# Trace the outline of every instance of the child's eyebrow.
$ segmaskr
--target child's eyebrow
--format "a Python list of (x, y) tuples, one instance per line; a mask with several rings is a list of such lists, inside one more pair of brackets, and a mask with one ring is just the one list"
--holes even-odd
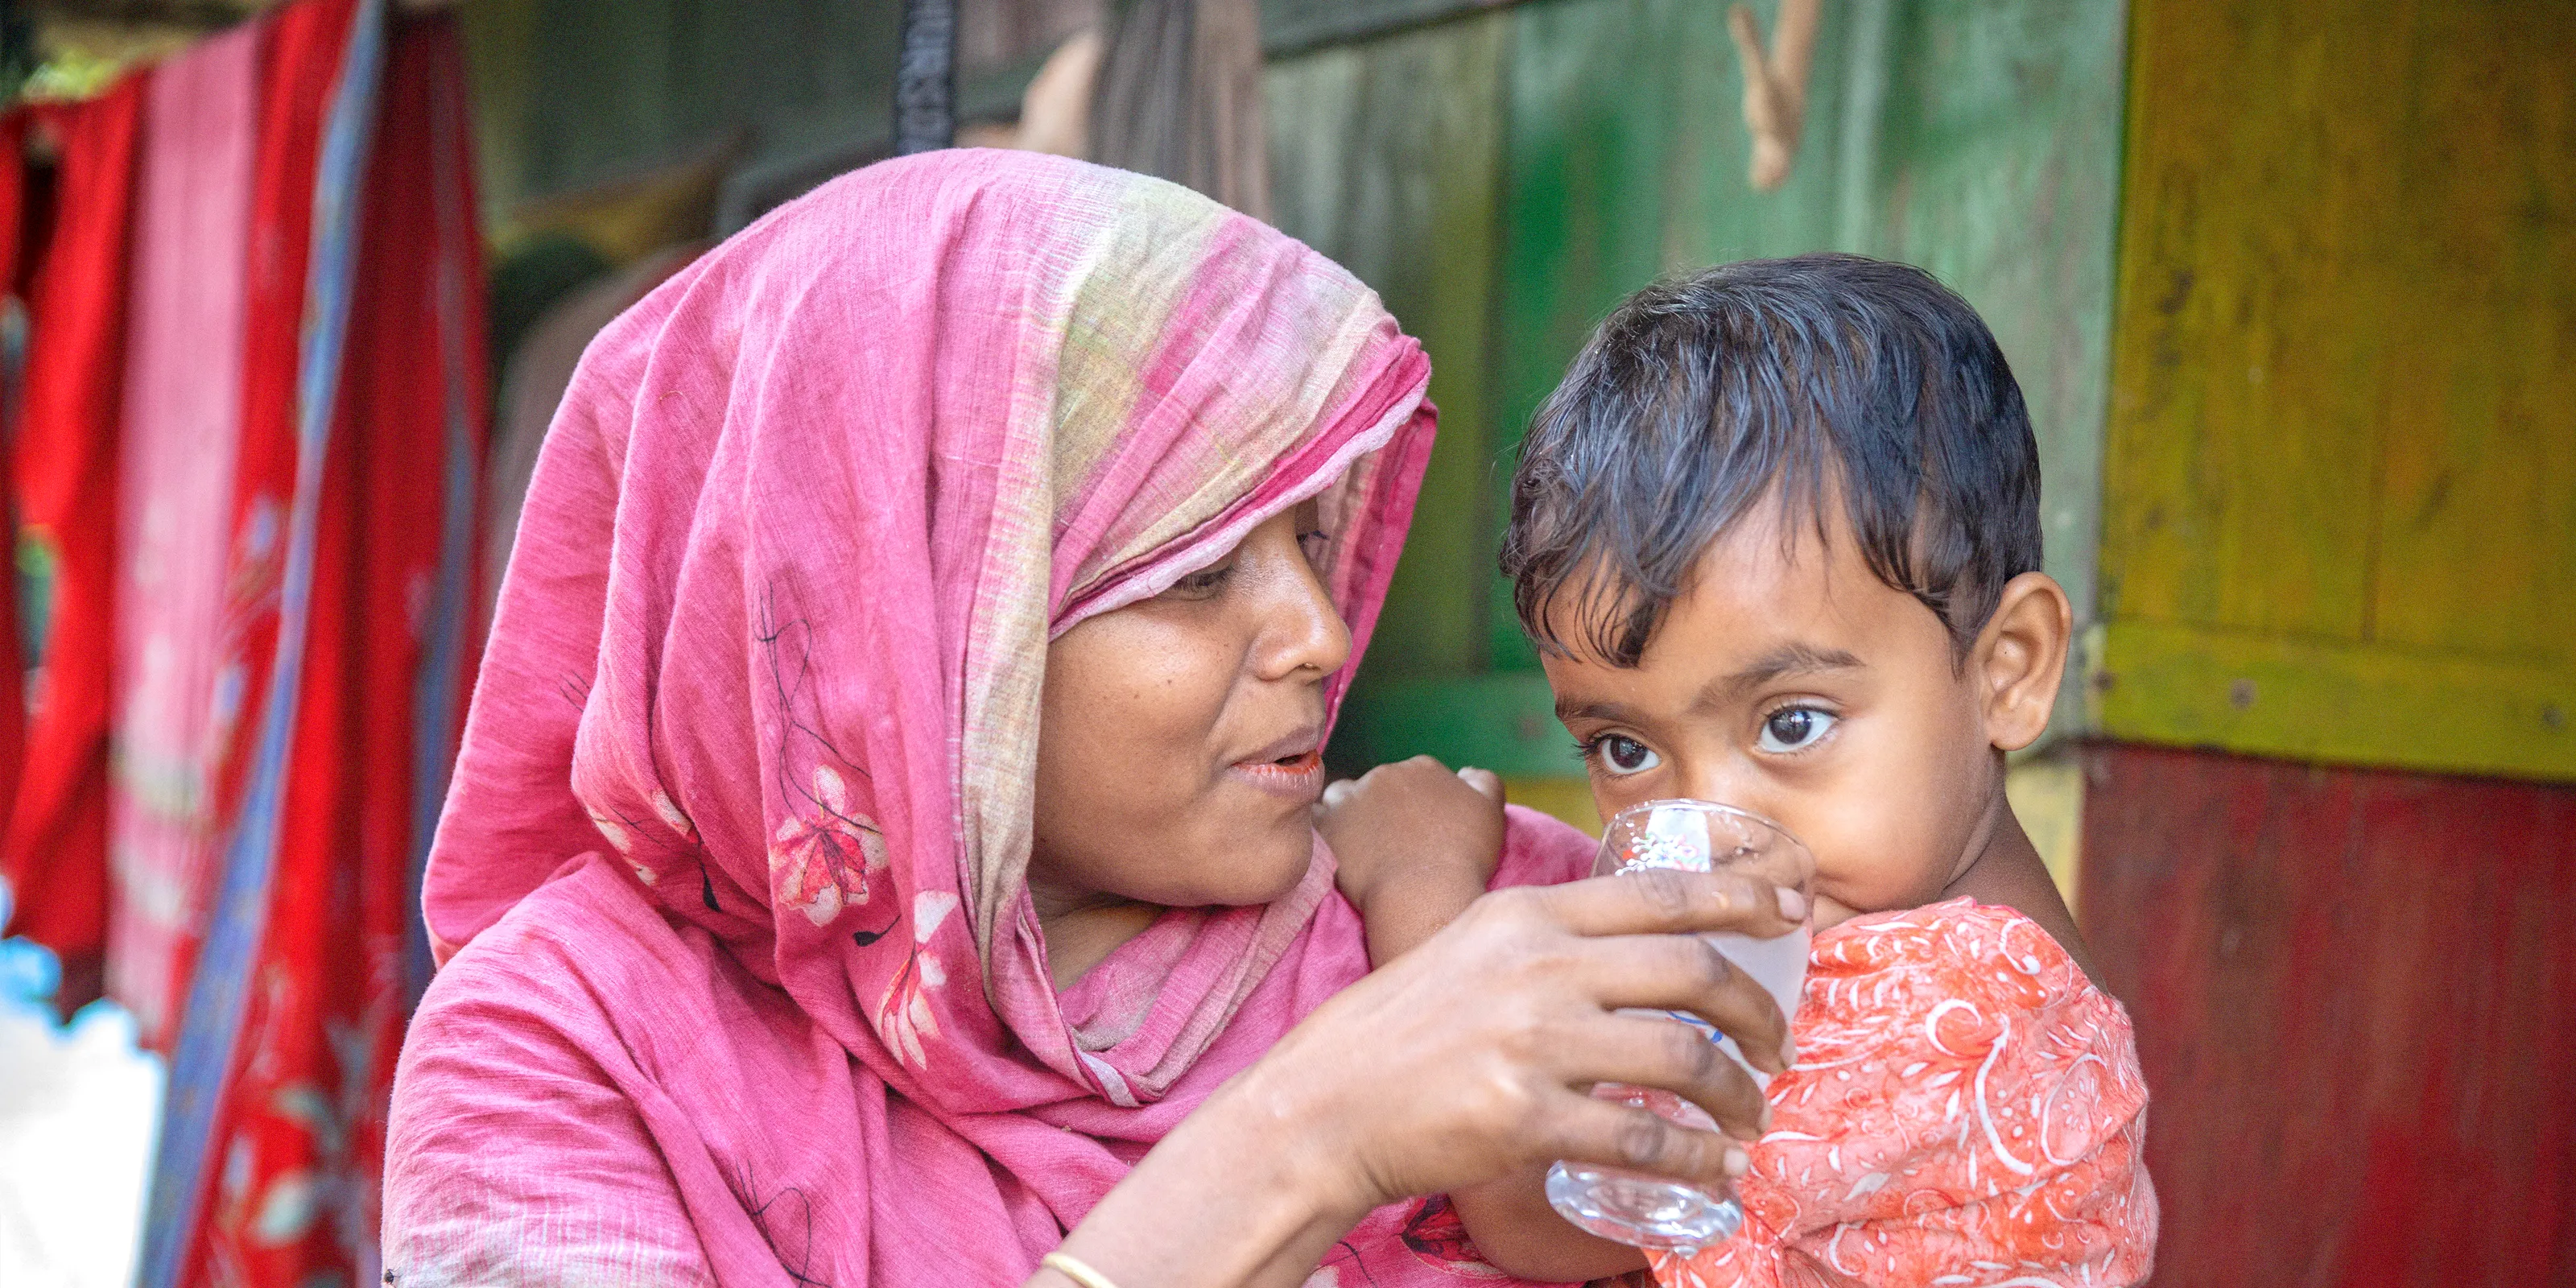
[(1619, 704), (1602, 702), (1575, 704), (1560, 700), (1554, 709), (1560, 722), (1569, 724), (1576, 720), (1595, 719), (1618, 723), (1634, 723), (1627, 708)]
[[(1780, 647), (1735, 672), (1708, 682), (1688, 708), (1695, 713), (1722, 706), (1745, 692), (1788, 676), (1866, 667), (1858, 656), (1845, 650), (1793, 643)], [(1593, 719), (1635, 724), (1637, 718), (1626, 706), (1613, 702), (1578, 703), (1563, 697), (1554, 707), (1560, 722)]]
[(1749, 691), (1789, 676), (1864, 667), (1862, 660), (1846, 650), (1815, 647), (1804, 643), (1792, 643), (1782, 646), (1729, 675), (1716, 678), (1704, 687), (1691, 706), (1696, 711), (1719, 707)]

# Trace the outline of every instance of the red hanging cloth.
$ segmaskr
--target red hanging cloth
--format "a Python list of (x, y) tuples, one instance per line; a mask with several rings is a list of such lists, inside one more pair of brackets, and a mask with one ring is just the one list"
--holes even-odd
[[(205, 823), (219, 844), (215, 895), (181, 989), (163, 1124), (146, 1215), (141, 1285), (162, 1288), (207, 1282), (294, 1283), (315, 1225), (330, 1231), (336, 1196), (325, 1175), (307, 1173), (301, 1194), (222, 1176), (235, 1133), (247, 1127), (237, 1085), (243, 1053), (271, 1028), (316, 1029), (322, 1017), (311, 1008), (274, 1004), (275, 981), (258, 977), (259, 959), (278, 885), (273, 867), (281, 785), (299, 684), (274, 693), (280, 646), (298, 646), (301, 623), (285, 623), (290, 554), (310, 544), (306, 513), (319, 501), (298, 496), (308, 331), (335, 365), (341, 331), (310, 317), (318, 206), (358, 200), (351, 175), (325, 175), (325, 142), (348, 72), (368, 69), (351, 57), (360, 0), (302, 0), (261, 19), (255, 134), (242, 305), (240, 404), (218, 641), (222, 697), (205, 779), (211, 802)], [(261, 1201), (276, 1205), (268, 1224), (290, 1267), (281, 1275), (252, 1272), (245, 1250), (267, 1271), (273, 1259), (241, 1236), (259, 1222)], [(327, 1129), (337, 1096), (298, 1097), (300, 1111)], [(239, 1171), (268, 1171), (256, 1148), (246, 1142)]]
[[(370, 49), (377, 5), (310, 0), (279, 11), (264, 85), (275, 127), (259, 145), (249, 310), (228, 671), (249, 678), (224, 799), (234, 802), (224, 880), (182, 1020), (142, 1281), (147, 1288), (226, 1283), (374, 1282), (385, 1103), (411, 997), (407, 944), (418, 917), (415, 866), (443, 792), (474, 659), (469, 640), (475, 497), (483, 447), (482, 288), (459, 45), (451, 17), (395, 22), (381, 56)], [(357, 175), (334, 174), (332, 135), (353, 109), (372, 113), (372, 137)], [(311, 212), (354, 211), (354, 247)], [(372, 99), (361, 99), (366, 62), (384, 59)], [(298, 174), (307, 206), (292, 208)]]
[(102, 977), (108, 895), (106, 824), (117, 513), (117, 447), (136, 155), (146, 74), (128, 77), (98, 99), (34, 109), (34, 123), (59, 139), (61, 151), (50, 236), (39, 248), (29, 300), (29, 350), (15, 453), (22, 562), (31, 557), (51, 564), (51, 595), (33, 688), (21, 776), (0, 846), (0, 869), (14, 888), (12, 930), (51, 946), (64, 965), (58, 1003), (68, 1011), (98, 996)]
[[(20, 615), (14, 570), (0, 566), (0, 820), (11, 812), (23, 766), (25, 730), (24, 676), (20, 645)], [(26, 198), (24, 141), (27, 119), (23, 111), (0, 115), (0, 293), (12, 302), (18, 326), (25, 324), (22, 244)], [(17, 488), (14, 458), (23, 383), (22, 353), (0, 357), (0, 533), (15, 534)], [(6, 879), (7, 870), (0, 867), (0, 879)]]

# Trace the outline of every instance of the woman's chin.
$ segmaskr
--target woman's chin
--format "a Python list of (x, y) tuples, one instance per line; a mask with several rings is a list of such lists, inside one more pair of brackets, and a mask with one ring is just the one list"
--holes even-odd
[(1212, 877), (1198, 902), (1202, 906), (1255, 906), (1271, 903), (1292, 893), (1303, 881), (1312, 862), (1311, 832), (1300, 832), (1290, 844), (1273, 843), (1266, 838), (1260, 843), (1244, 845), (1211, 857), (1209, 868)]

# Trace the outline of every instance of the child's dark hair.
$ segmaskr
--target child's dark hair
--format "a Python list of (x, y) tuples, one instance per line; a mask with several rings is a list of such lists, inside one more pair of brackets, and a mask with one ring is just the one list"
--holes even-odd
[(2041, 565), (2037, 448), (2019, 388), (1999, 347), (1973, 308), (1922, 269), (1838, 253), (1732, 263), (1636, 292), (1604, 321), (1536, 416), (1522, 448), (1501, 559), (1523, 624), (1551, 652), (1581, 651), (1622, 666), (1635, 665), (1670, 603), (1684, 591), (1703, 550), (1775, 488), (1791, 517), (1813, 517), (1820, 536), (1833, 537), (1825, 508), (1835, 494), (1868, 565), (1885, 584), (1914, 595), (1941, 619), (1963, 659), (2012, 577)]

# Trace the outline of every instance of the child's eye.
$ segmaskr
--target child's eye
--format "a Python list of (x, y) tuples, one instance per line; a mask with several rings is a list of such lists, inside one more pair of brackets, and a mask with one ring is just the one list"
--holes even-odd
[(1798, 751), (1814, 744), (1837, 723), (1837, 717), (1827, 712), (1809, 707), (1787, 707), (1773, 713), (1763, 722), (1757, 741), (1759, 750), (1770, 753), (1785, 753)]
[(1591, 740), (1584, 748), (1585, 754), (1613, 776), (1624, 776), (1646, 771), (1660, 765), (1660, 757), (1641, 742), (1623, 735), (1611, 734)]

